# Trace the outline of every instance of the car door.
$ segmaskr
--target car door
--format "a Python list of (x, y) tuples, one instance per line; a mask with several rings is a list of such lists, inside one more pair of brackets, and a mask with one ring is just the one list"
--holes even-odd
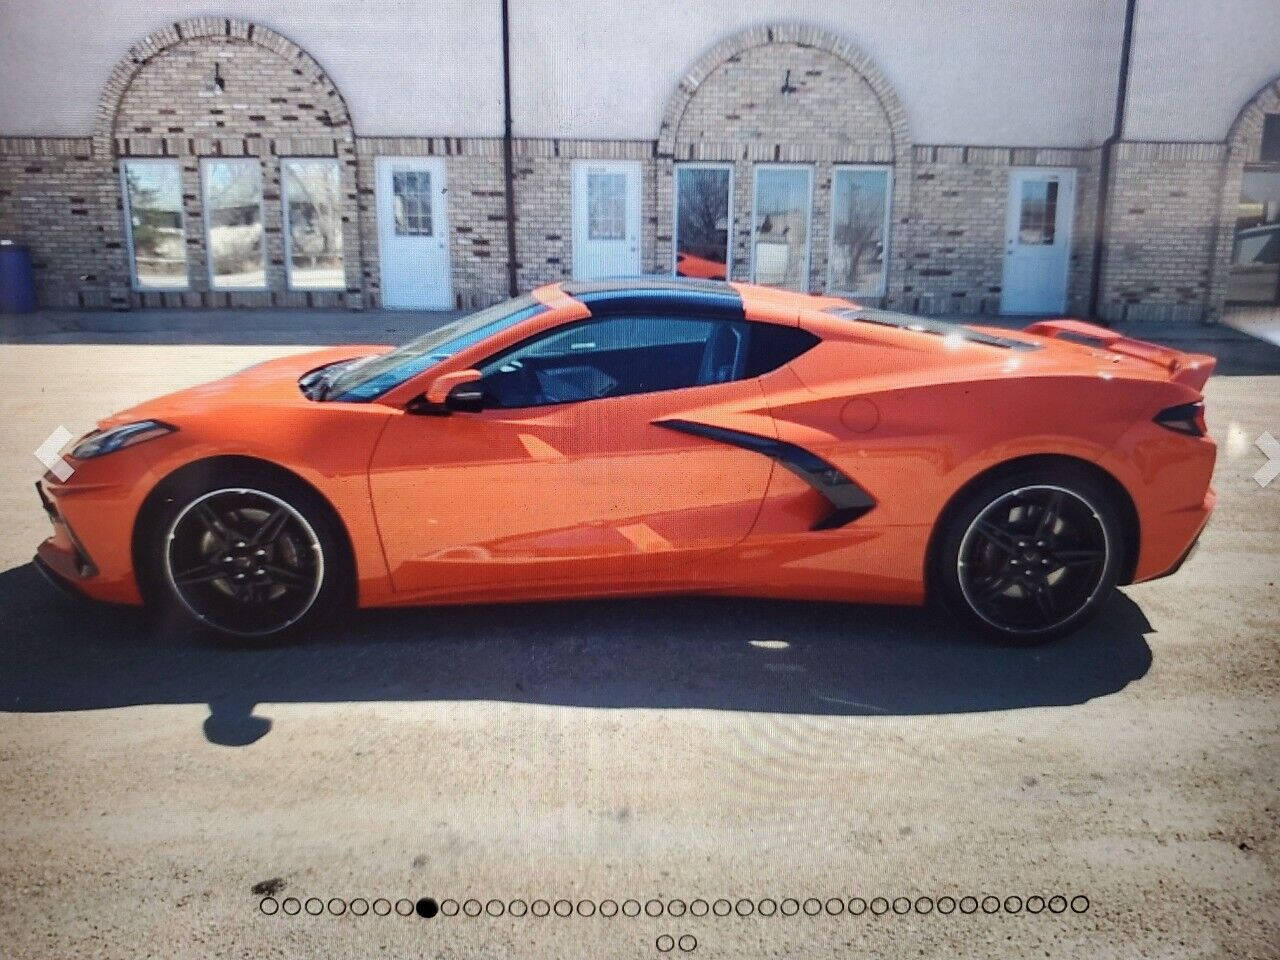
[(560, 326), (481, 364), (488, 407), (476, 413), (392, 417), (374, 456), (369, 480), (396, 591), (417, 596), (469, 595), (479, 588), (508, 593), (547, 591), (559, 582), (571, 593), (642, 589), (645, 584), (697, 583), (708, 574), (707, 560), (746, 537), (758, 513), (774, 465), (766, 456), (672, 427), (670, 421), (698, 422), (773, 436), (773, 426), (758, 379), (740, 377), (742, 344), (719, 321), (658, 317), (613, 317)]

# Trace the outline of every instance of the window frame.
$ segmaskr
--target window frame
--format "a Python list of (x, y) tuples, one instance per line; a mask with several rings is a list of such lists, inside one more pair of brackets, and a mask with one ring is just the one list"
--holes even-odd
[(289, 292), (345, 292), (347, 288), (346, 274), (348, 259), (347, 241), (345, 224), (342, 233), (343, 244), (341, 254), (342, 284), (335, 286), (309, 286), (296, 284), (293, 277), (292, 234), (289, 208), (290, 204), (288, 192), (287, 166), (291, 163), (329, 163), (337, 169), (338, 177), (339, 204), (343, 203), (342, 190), (342, 165), (336, 157), (328, 156), (281, 156), (279, 160), (280, 194), (284, 246), (285, 286)]
[[(829, 206), (830, 211), (827, 258), (827, 293), (848, 297), (877, 298), (885, 296), (887, 289), (887, 279), (890, 256), (890, 232), (892, 224), (892, 212), (894, 181), (892, 164), (837, 164), (832, 166)], [(885, 191), (885, 206), (882, 226), (883, 248), (882, 261), (877, 284), (873, 289), (858, 291), (840, 289), (833, 281), (832, 275), (833, 263), (832, 251), (836, 248), (835, 240), (836, 218), (834, 214), (835, 183), (837, 175), (845, 171), (853, 172), (874, 171), (884, 172), (886, 176)]]
[[(1060, 180), (1053, 178), (1025, 178), (1020, 181), (1021, 188), (1018, 201), (1018, 222), (1015, 244), (1019, 247), (1053, 247), (1057, 242), (1057, 216), (1060, 199)], [(1033, 185), (1043, 187), (1044, 195), (1039, 215), (1039, 226), (1026, 226), (1026, 218), (1029, 207), (1027, 193), (1028, 187)], [(1025, 240), (1023, 235), (1029, 231), (1038, 232), (1038, 239), (1034, 241)]]
[(749, 235), (749, 244), (750, 282), (758, 284), (756, 257), (756, 232), (758, 219), (759, 195), (758, 182), (760, 172), (771, 170), (803, 170), (807, 175), (807, 197), (806, 242), (803, 275), (803, 286), (799, 292), (809, 293), (811, 284), (813, 200), (815, 173), (814, 165), (810, 163), (772, 163), (754, 163), (752, 174), (752, 211)]
[(672, 189), (673, 208), (671, 262), (671, 276), (678, 276), (677, 272), (680, 239), (679, 234), (679, 212), (680, 170), (685, 169), (697, 169), (724, 170), (728, 172), (728, 197), (726, 238), (725, 283), (732, 279), (733, 269), (734, 211), (735, 165), (731, 162), (701, 161), (676, 162), (673, 178)]
[[(179, 158), (163, 157), (126, 157), (119, 160), (119, 180), (122, 197), (122, 208), (125, 231), (126, 248), (132, 291), (143, 293), (186, 292), (191, 291), (191, 262), (187, 247), (187, 228), (185, 207), (182, 190), (182, 167)], [(128, 181), (128, 169), (129, 165), (148, 166), (171, 166), (176, 168), (178, 173), (179, 193), (178, 216), (182, 245), (185, 280), (182, 286), (147, 286), (142, 283), (138, 274), (134, 235), (132, 202)]]
[[(435, 228), (435, 185), (433, 181), (435, 170), (421, 166), (409, 168), (396, 169), (394, 164), (390, 171), (390, 182), (392, 213), (391, 232), (396, 239), (406, 238), (413, 240), (436, 239)], [(397, 201), (396, 184), (397, 177), (411, 175), (416, 178), (425, 175), (427, 179), (425, 224), (427, 228), (426, 232), (418, 231), (401, 232), (395, 218), (395, 205)], [(422, 206), (419, 201), (419, 220), (423, 219)]]
[[(471, 368), (478, 370), (500, 362), (510, 355), (525, 348), (541, 339), (559, 335), (580, 327), (621, 320), (663, 319), (668, 320), (679, 320), (717, 324), (745, 324), (749, 339), (752, 321), (712, 316), (684, 316), (674, 313), (640, 314), (608, 314), (572, 320), (537, 332), (474, 363)], [(574, 403), (586, 403), (694, 389), (701, 389), (724, 386), (759, 378), (745, 376), (720, 383), (694, 384), (678, 387), (560, 402), (519, 406), (486, 406), (484, 410), (529, 410), (565, 406)]]
[[(201, 212), (204, 227), (203, 234), (206, 256), (206, 278), (211, 292), (261, 292), (269, 289), (266, 249), (266, 223), (264, 193), (265, 189), (261, 161), (255, 157), (229, 157), (205, 156), (199, 158)], [(259, 219), (263, 232), (260, 254), (264, 282), (259, 286), (220, 286), (215, 283), (214, 263), (210, 216), (211, 209), (208, 199), (208, 179), (207, 172), (210, 166), (219, 163), (236, 165), (250, 165), (255, 169), (258, 179), (258, 197)]]
[[(628, 192), (627, 175), (624, 170), (612, 168), (596, 170), (588, 169), (586, 173), (586, 216), (587, 240), (594, 242), (616, 243), (627, 241), (628, 213)], [(592, 231), (594, 227), (592, 185), (593, 177), (609, 179), (621, 184), (621, 193), (615, 193), (606, 198), (612, 203), (616, 202), (620, 210), (621, 218), (617, 226), (620, 232), (607, 235), (594, 235)]]

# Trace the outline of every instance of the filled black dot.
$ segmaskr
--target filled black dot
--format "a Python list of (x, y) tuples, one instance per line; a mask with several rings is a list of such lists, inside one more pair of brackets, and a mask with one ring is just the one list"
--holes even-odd
[(424, 897), (417, 900), (415, 908), (418, 916), (428, 919), (435, 917), (439, 911), (439, 907), (437, 902), (434, 898)]

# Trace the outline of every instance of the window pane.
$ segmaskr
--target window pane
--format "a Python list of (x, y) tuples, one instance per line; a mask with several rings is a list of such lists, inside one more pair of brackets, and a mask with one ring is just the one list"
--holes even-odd
[(591, 240), (625, 240), (626, 175), (622, 173), (606, 172), (589, 172), (587, 176), (588, 198), (588, 235)]
[(182, 192), (179, 166), (177, 162), (150, 162), (128, 161), (124, 163), (127, 211), (133, 256), (134, 284), (139, 288), (184, 289), (188, 286), (187, 267), (182, 214)]
[(833, 172), (832, 195), (832, 239), (829, 284), (831, 290), (850, 294), (877, 295), (883, 291), (885, 241), (884, 230), (888, 198), (888, 170), (838, 170)]
[(504, 408), (560, 404), (728, 382), (744, 376), (748, 358), (748, 324), (672, 317), (618, 317), (571, 325), (493, 359), (480, 367), (489, 402)]
[(431, 184), (430, 173), (426, 171), (393, 171), (392, 182), (396, 234), (402, 236), (432, 236), (431, 200)]
[(1280, 301), (1280, 172), (1246, 170), (1243, 175), (1237, 212), (1230, 273), (1227, 288), (1227, 301), (1272, 303)]
[(1280, 163), (1280, 114), (1269, 114), (1264, 117), (1264, 124), (1261, 138), (1260, 153), (1260, 160), (1265, 163)]
[(746, 367), (742, 372), (743, 377), (757, 377), (769, 372), (794, 359), (820, 342), (820, 338), (809, 332), (798, 328), (766, 323), (748, 323), (749, 331), (749, 345)]
[(346, 286), (343, 265), (343, 226), (339, 166), (334, 160), (286, 160), (283, 165), (289, 250), (289, 286), (295, 289), (342, 289)]
[(753, 236), (753, 274), (756, 283), (802, 290), (807, 289), (807, 279), (809, 199), (809, 172), (807, 168), (784, 169), (765, 168), (756, 170)]
[(203, 165), (204, 215), (206, 219), (209, 254), (210, 282), (213, 289), (263, 289), (266, 285), (263, 251), (262, 192), (258, 160), (206, 160)]
[(728, 249), (730, 222), (730, 170), (725, 168), (679, 167), (677, 174), (676, 275), (723, 280), (727, 278)]
[(1019, 231), (1019, 243), (1026, 245), (1050, 245), (1054, 243), (1056, 224), (1056, 210), (1058, 187), (1057, 181), (1041, 180), (1024, 180), (1022, 184)]

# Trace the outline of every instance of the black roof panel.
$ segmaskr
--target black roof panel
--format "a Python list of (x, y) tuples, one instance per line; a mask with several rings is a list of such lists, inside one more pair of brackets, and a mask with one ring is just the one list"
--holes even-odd
[(578, 298), (582, 295), (591, 293), (645, 289), (650, 290), (658, 289), (674, 291), (698, 291), (738, 295), (727, 282), (707, 279), (666, 276), (641, 276), (584, 281), (574, 281), (566, 282), (561, 285), (563, 290), (570, 295)]
[(648, 312), (676, 313), (680, 315), (740, 320), (745, 316), (741, 296), (725, 282), (667, 277), (641, 277), (627, 279), (566, 283), (561, 286), (564, 292), (586, 304), (594, 316)]

